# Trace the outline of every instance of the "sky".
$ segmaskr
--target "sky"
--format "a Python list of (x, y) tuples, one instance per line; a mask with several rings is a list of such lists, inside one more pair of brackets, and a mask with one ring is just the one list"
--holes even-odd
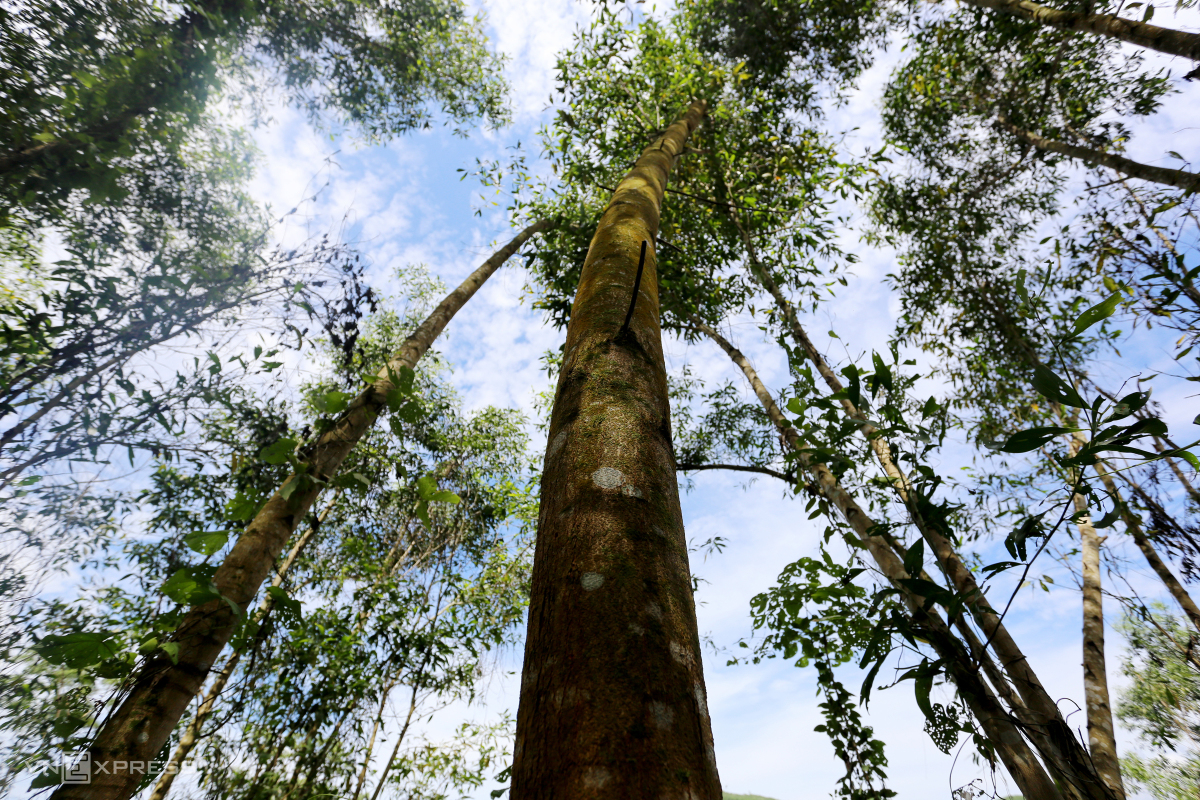
[[(493, 46), (507, 55), (515, 119), (507, 130), (478, 132), (463, 141), (436, 127), (380, 146), (360, 149), (312, 130), (296, 114), (280, 108), (273, 124), (254, 132), (263, 158), (253, 185), (255, 194), (282, 212), (323, 186), (317, 200), (303, 205), (291, 234), (340, 228), (370, 259), (369, 279), (386, 294), (394, 269), (419, 262), (452, 287), (515, 232), (507, 224), (503, 203), (491, 205), (457, 169), (472, 170), (476, 158), (500, 158), (515, 141), (532, 142), (553, 87), (555, 55), (588, 18), (589, 5), (565, 0), (490, 0), (482, 7)], [(722, 554), (693, 554), (693, 571), (704, 580), (697, 596), (700, 631), (713, 642), (704, 660), (718, 765), (725, 790), (790, 800), (828, 797), (842, 769), (827, 740), (812, 729), (820, 723), (814, 673), (777, 660), (728, 667), (729, 650), (750, 635), (748, 600), (771, 585), (782, 566), (813, 552), (824, 521), (808, 521), (782, 484), (708, 471), (694, 476), (694, 488), (682, 497), (687, 536), (696, 543), (718, 535), (729, 542)], [(493, 405), (522, 408), (532, 418), (536, 394), (550, 387), (539, 358), (561, 344), (564, 333), (548, 326), (523, 296), (526, 275), (511, 264), (495, 275), (451, 323), (440, 346), (454, 367), (453, 381), (471, 408)], [(874, 695), (866, 717), (889, 747), (889, 785), (903, 798), (949, 797), (952, 790), (986, 776), (966, 751), (943, 755), (924, 732), (909, 683)], [(1025, 590), (1018, 595), (1009, 624), (1065, 711), (1081, 706), (1078, 597), (1065, 571), (1046, 566), (1061, 578), (1052, 592)], [(808, 323), (811, 331), (841, 330), (842, 340), (813, 337), (837, 361), (884, 347), (900, 308), (884, 281), (895, 255), (859, 244), (856, 231), (847, 231), (846, 242), (862, 257), (848, 285)], [(1167, 164), (1167, 149), (1200, 159), (1198, 84), (1175, 96), (1137, 137), (1131, 155), (1147, 162)], [(830, 113), (830, 128), (855, 131), (856, 148), (879, 143), (877, 98), (897, 55), (893, 51), (863, 77), (849, 104)], [(453, 706), (431, 723), (430, 737), (449, 730), (457, 719), (485, 719), (515, 708), (519, 651), (503, 654), (481, 703), (473, 707)], [(765, 341), (752, 320), (744, 319), (727, 328), (773, 389), (789, 381), (779, 348)], [(687, 363), (711, 384), (742, 378), (716, 347), (693, 347), (671, 340), (665, 343), (670, 367)], [(1178, 391), (1160, 396), (1173, 430), (1184, 430), (1200, 403)], [(1122, 680), (1115, 663), (1119, 637), (1110, 630), (1110, 678), (1118, 691)], [(1141, 355), (1147, 367), (1163, 360), (1164, 353), (1152, 347)], [(961, 465), (951, 451), (942, 456), (945, 469)], [(848, 668), (842, 678), (855, 689), (860, 679)], [(534, 450), (544, 449), (544, 437), (532, 428)], [(1069, 722), (1083, 728), (1082, 713), (1073, 713)], [(495, 783), (478, 792), (485, 798)]]

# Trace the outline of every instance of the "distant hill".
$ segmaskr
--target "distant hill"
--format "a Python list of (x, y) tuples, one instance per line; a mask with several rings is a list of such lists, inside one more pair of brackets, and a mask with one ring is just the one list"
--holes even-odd
[(773, 799), (757, 795), (741, 794), (734, 794), (726, 792), (723, 795), (723, 800), (773, 800)]

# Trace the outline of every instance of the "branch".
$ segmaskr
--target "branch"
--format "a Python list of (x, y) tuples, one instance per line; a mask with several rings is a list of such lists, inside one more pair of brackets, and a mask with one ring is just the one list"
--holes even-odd
[(676, 470), (680, 472), (720, 469), (727, 470), (759, 473), (777, 478), (789, 484), (795, 484), (796, 480), (794, 475), (777, 471), (767, 467), (747, 465), (721, 464), (690, 464), (686, 463), (677, 465)]
[(1003, 129), (1024, 142), (1040, 150), (1056, 153), (1080, 160), (1093, 166), (1105, 166), (1127, 176), (1184, 190), (1200, 190), (1200, 175), (1183, 170), (1152, 166), (1100, 150), (1071, 144), (1043, 137), (1012, 124), (1005, 115), (999, 114), (996, 123)]

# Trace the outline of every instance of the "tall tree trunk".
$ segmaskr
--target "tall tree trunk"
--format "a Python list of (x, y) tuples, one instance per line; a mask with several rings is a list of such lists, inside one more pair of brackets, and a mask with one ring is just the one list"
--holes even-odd
[[(318, 753), (314, 753), (302, 783), (299, 778), (299, 774), (305, 763), (302, 754), (297, 753), (297, 761), (287, 789), (280, 800), (288, 800), (298, 788), (302, 790), (301, 800), (310, 794), (316, 774), (323, 763), (330, 749), (338, 740), (338, 735), (343, 724), (355, 712), (357, 701), (343, 710), (330, 734)], [(309, 741), (313, 741), (315, 737), (310, 736)]]
[[(148, 658), (132, 680), (127, 696), (102, 727), (89, 751), (93, 765), (102, 762), (108, 766), (107, 772), (94, 771), (92, 784), (62, 784), (52, 796), (56, 800), (127, 800), (135, 790), (142, 776), (128, 766), (117, 770), (116, 763), (145, 765), (157, 754), (204, 681), (211, 666), (238, 626), (239, 618), (222, 598), (192, 609), (180, 623), (175, 639), (179, 646), (177, 663), (164, 654)], [(453, 316), (496, 270), (531, 237), (549, 225), (548, 219), (530, 225), (453, 290), (408, 338), (373, 385), (358, 396), (333, 426), (298, 456), (308, 467), (308, 474), (325, 482), (335, 477), (342, 462), (387, 405), (387, 394), (392, 388), (387, 371), (414, 367)], [(212, 579), (219, 592), (245, 612), (285, 544), (323, 489), (321, 483), (306, 481), (287, 498), (277, 490), (241, 535)]]
[(1167, 54), (1180, 56), (1195, 61), (1200, 61), (1200, 34), (1169, 29), (1108, 14), (1099, 14), (1082, 11), (1069, 11), (1056, 9), (1028, 0), (964, 0), (968, 5), (997, 11), (1029, 20), (1053, 28), (1100, 35), (1119, 40)]
[(351, 800), (357, 800), (361, 794), (365, 784), (377, 736), (382, 723), (382, 717), (393, 684), (389, 683), (383, 692), (368, 742), (366, 746), (361, 769), (358, 776), (356, 787)]
[(1094, 467), (1107, 493), (1120, 506), (1122, 518), (1130, 535), (1150, 566), (1186, 614), (1194, 629), (1200, 632), (1200, 610), (1186, 589), (1158, 554), (1152, 543), (1146, 535), (1137, 516), (1124, 502), (1117, 486), (1108, 470), (1102, 462), (1097, 462)]
[[(1081, 536), (1083, 631), (1083, 677), (1089, 741), (1092, 756), (1097, 771), (1115, 796), (1123, 799), (1125, 795), (1117, 752), (1106, 669), (1102, 586), (1100, 568), (1100, 551), (1101, 539), (1091, 521), (1086, 500), (1082, 495), (1074, 494), (1072, 498), (1077, 517), (1077, 525)], [(1071, 436), (1070, 455), (1075, 455), (1084, 443), (1079, 433)]]
[[(953, 588), (970, 600), (967, 605), (977, 623), (988, 638), (1002, 665), (1024, 702), (1022, 707), (1012, 709), (1020, 715), (1030, 735), (1056, 775), (1082, 797), (1103, 800), (1109, 796), (1084, 749), (1062, 716), (1054, 699), (1044, 688), (1025, 655), (957, 553), (950, 539), (929, 522), (923, 510), (922, 499), (912, 493), (909, 479), (892, 458), (890, 446), (875, 426), (866, 421), (859, 426), (888, 479), (889, 484), (906, 507)], [(816, 367), (828, 387), (835, 393), (843, 390), (844, 386), (807, 335), (792, 304), (759, 259), (752, 239), (733, 208), (728, 213), (741, 234), (752, 274), (773, 298), (792, 337)], [(862, 420), (865, 416), (847, 397), (839, 400), (849, 418)]]
[[(657, 274), (653, 248), (669, 173), (708, 106), (697, 100), (639, 159), (617, 187), (600, 220), (585, 261), (566, 336), (565, 353), (548, 434), (512, 774), (512, 800), (564, 798), (657, 798), (675, 796), (712, 800), (721, 798), (702, 670), (701, 655), (671, 437), (667, 382), (661, 339)], [(639, 249), (644, 256), (644, 276), (639, 280)]]
[(1075, 145), (1041, 136), (1012, 124), (1004, 114), (997, 116), (997, 124), (1003, 129), (1024, 142), (1040, 150), (1067, 156), (1084, 162), (1090, 165), (1107, 167), (1130, 177), (1177, 188), (1183, 190), (1200, 189), (1200, 175), (1188, 171), (1147, 165), (1119, 155), (1092, 148)]
[(403, 725), (399, 733), (395, 744), (387, 762), (382, 770), (376, 787), (370, 800), (378, 800), (380, 794), (386, 784), (386, 779), (394, 764), (412, 721), (418, 702), (418, 691), (419, 681), (414, 680), (411, 692), (409, 708)]
[[(207, 720), (211, 715), (218, 699), (241, 660), (243, 652), (239, 650), (232, 654), (218, 673), (195, 714), (168, 761), (168, 767), (173, 766), (176, 771), (168, 770), (161, 774), (148, 800), (164, 800), (168, 794), (178, 772), (196, 744)], [(336, 502), (340, 489), (314, 522), (295, 543), (272, 581), (272, 588), (281, 586), (291, 568), (329, 514)], [(274, 597), (269, 593), (264, 595), (255, 616), (255, 621), (260, 623), (267, 617), (274, 605)]]
[[(1200, 490), (1197, 490), (1190, 480), (1180, 468), (1177, 461), (1170, 457), (1165, 457), (1164, 459), (1193, 502), (1200, 506)], [(1159, 437), (1154, 437), (1154, 444), (1156, 452), (1161, 453), (1166, 452), (1167, 448)]]
[(797, 432), (786, 419), (746, 357), (723, 337), (695, 316), (691, 323), (724, 350), (743, 372), (767, 414), (789, 448), (798, 455), (802, 466), (811, 473), (821, 494), (841, 512), (884, 575), (904, 596), (915, 619), (928, 629), (930, 642), (940, 657), (946, 660), (947, 670), (1012, 777), (1026, 797), (1048, 800), (1061, 799), (1062, 795), (990, 689), (978, 676), (978, 672), (964, 648), (954, 638), (946, 624), (935, 611), (923, 609), (924, 600), (899, 582), (909, 576), (887, 540), (878, 534), (879, 527), (844, 489), (825, 465), (809, 459)]

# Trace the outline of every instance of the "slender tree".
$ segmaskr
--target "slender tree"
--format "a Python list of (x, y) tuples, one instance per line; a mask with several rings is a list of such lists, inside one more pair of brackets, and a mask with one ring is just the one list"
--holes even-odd
[(512, 793), (514, 800), (566, 797), (655, 798), (673, 794), (716, 800), (721, 796), (705, 692), (694, 603), (676, 479), (665, 367), (661, 341), (655, 247), (663, 198), (672, 168), (708, 108), (700, 99), (648, 147), (614, 191), (592, 238), (572, 309), (548, 435), (514, 755)]
[(518, 234), (450, 293), (417, 329), (369, 387), (354, 398), (332, 426), (301, 451), (297, 470), (255, 515), (212, 579), (220, 598), (196, 607), (179, 622), (176, 635), (177, 657), (151, 656), (140, 668), (120, 704), (98, 732), (89, 752), (93, 764), (104, 763), (110, 768), (96, 774), (91, 784), (64, 784), (52, 795), (60, 800), (85, 797), (124, 800), (132, 795), (143, 775), (130, 769), (130, 762), (148, 764), (160, 750), (194, 696), (198, 693), (211, 666), (239, 625), (238, 608), (244, 613), (300, 520), (338, 471), (351, 449), (385, 409), (403, 399), (400, 374), (414, 366), (459, 309), (468, 301), (489, 277), (530, 238), (550, 224), (540, 220)]

